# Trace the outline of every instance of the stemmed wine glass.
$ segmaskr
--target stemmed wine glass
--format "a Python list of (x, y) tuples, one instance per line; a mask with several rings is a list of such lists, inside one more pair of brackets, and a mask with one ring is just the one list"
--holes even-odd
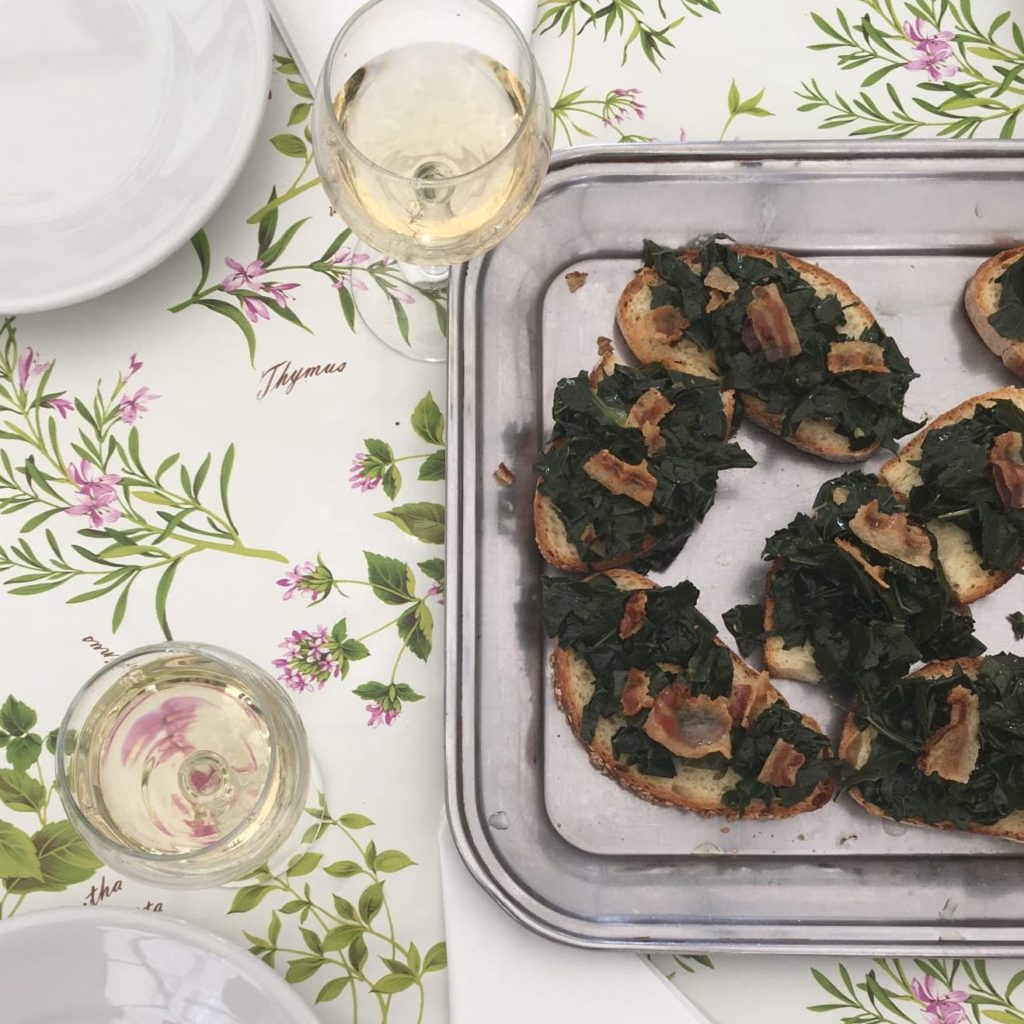
[[(486, 252), (512, 231), (534, 203), (550, 158), (551, 113), (543, 80), (523, 33), (491, 0), (371, 0), (352, 16), (335, 39), (317, 84), (312, 117), (313, 150), (323, 185), (334, 206), (359, 238), (379, 253), (358, 252), (356, 258), (379, 269), (352, 291), (357, 310), (370, 330), (383, 342), (416, 359), (442, 361), (447, 353), (442, 312), (449, 266)], [(410, 295), (424, 300), (407, 305)]]

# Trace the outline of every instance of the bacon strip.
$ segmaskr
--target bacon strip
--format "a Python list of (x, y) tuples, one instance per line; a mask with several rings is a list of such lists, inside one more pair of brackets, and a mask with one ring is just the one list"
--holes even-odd
[(657, 486), (657, 481), (647, 468), (647, 461), (643, 460), (637, 465), (627, 463), (619, 459), (606, 449), (602, 449), (589, 459), (583, 466), (584, 471), (598, 483), (613, 494), (627, 496), (645, 507), (651, 506)]
[(995, 437), (988, 454), (988, 460), (992, 467), (993, 479), (997, 490), (1004, 504), (1008, 509), (1017, 510), (1024, 508), (1024, 456), (1022, 456), (1022, 444), (1024, 440), (1020, 432), (1006, 432)]
[(950, 781), (967, 783), (976, 765), (980, 749), (979, 731), (981, 726), (978, 695), (958, 684), (950, 692), (947, 701), (952, 711), (949, 724), (937, 730), (927, 740), (924, 754), (919, 758), (918, 767), (926, 774), (936, 774)]
[(886, 582), (884, 567), (872, 564), (866, 559), (858, 546), (841, 538), (836, 538), (835, 544), (853, 557), (864, 570), (867, 575), (883, 589), (890, 589), (890, 585)]
[(709, 288), (724, 292), (730, 295), (739, 290), (739, 283), (719, 265), (714, 265), (705, 277), (703, 283)]
[(885, 363), (883, 347), (875, 343), (860, 341), (835, 342), (830, 346), (827, 358), (827, 365), (830, 372), (837, 374), (858, 371), (884, 373), (891, 372)]
[(700, 758), (716, 751), (731, 757), (731, 740), (732, 718), (729, 711), (729, 701), (724, 697), (710, 698), (705, 693), (693, 698), (684, 684), (676, 683), (659, 692), (655, 699), (643, 728), (647, 735), (676, 755), (687, 758)]
[(675, 407), (657, 388), (650, 388), (634, 402), (627, 416), (625, 423), (627, 427), (641, 428), (645, 423), (656, 425)]
[(641, 432), (645, 442), (647, 452), (649, 456), (654, 456), (664, 450), (667, 444), (659, 426), (649, 423), (644, 423), (641, 427)]
[(738, 724), (745, 728), (760, 715), (760, 713), (772, 704), (776, 698), (771, 693), (770, 679), (767, 672), (760, 672), (751, 683), (744, 680), (734, 680), (729, 706), (730, 715), (734, 724)]
[(599, 383), (603, 378), (613, 375), (615, 367), (615, 361), (612, 341), (606, 337), (599, 337), (597, 341), (598, 353), (598, 362), (589, 373), (588, 377), (591, 389), (596, 391)]
[(792, 744), (780, 738), (776, 742), (764, 763), (756, 780), (761, 784), (778, 787), (792, 786), (796, 784), (798, 770), (805, 763), (806, 759)]
[(752, 299), (747, 308), (747, 316), (751, 330), (742, 332), (742, 340), (752, 354), (762, 353), (767, 362), (773, 362), (798, 355), (802, 349), (800, 340), (777, 284), (754, 286)]
[(690, 323), (675, 306), (664, 305), (651, 310), (652, 322), (654, 329), (654, 340), (671, 344), (681, 339), (685, 330), (689, 327)]
[(650, 679), (647, 674), (635, 668), (630, 668), (627, 677), (627, 684), (623, 691), (621, 699), (624, 714), (631, 716), (640, 713), (643, 709), (651, 707), (654, 701), (649, 692)]
[(854, 535), (870, 548), (912, 566), (934, 568), (931, 537), (924, 529), (911, 523), (904, 513), (888, 515), (880, 512), (877, 500), (872, 501), (860, 507), (850, 521), (849, 526)]
[(626, 639), (638, 632), (646, 618), (647, 593), (643, 591), (634, 591), (625, 603), (623, 615), (619, 627), (619, 639)]

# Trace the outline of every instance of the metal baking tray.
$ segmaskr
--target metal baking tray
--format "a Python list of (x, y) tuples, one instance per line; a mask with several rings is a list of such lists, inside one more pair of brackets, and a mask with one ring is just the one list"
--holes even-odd
[[(1024, 951), (1024, 847), (990, 838), (900, 826), (870, 817), (848, 799), (782, 822), (731, 822), (645, 804), (593, 770), (554, 703), (537, 603), (543, 564), (533, 543), (531, 465), (550, 428), (550, 405), (556, 380), (593, 365), (597, 335), (613, 336), (616, 297), (637, 266), (643, 237), (674, 245), (719, 230), (747, 243), (770, 244), (819, 262), (848, 282), (900, 344), (921, 375), (909, 388), (908, 415), (930, 417), (969, 396), (1014, 380), (975, 336), (961, 308), (963, 288), (982, 258), (1024, 239), (1024, 145), (1014, 144), (905, 143), (583, 148), (557, 153), (536, 207), (514, 234), (490, 254), (454, 270), (450, 300), (447, 701), (448, 814), (458, 848), (477, 881), (515, 918), (547, 937), (578, 945), (642, 949), (878, 954), (1021, 955)], [(739, 434), (759, 467), (722, 473), (715, 506), (660, 582), (690, 578), (701, 590), (700, 608), (721, 628), (721, 612), (762, 594), (765, 567), (758, 557), (765, 537), (810, 505), (819, 484), (842, 469), (803, 454), (749, 424)], [(1005, 614), (1024, 605), (1024, 585), (1015, 581), (974, 607), (980, 635), (992, 651), (1017, 649)], [(794, 706), (815, 715), (835, 738), (841, 714), (828, 688), (783, 681), (778, 684)], [(588, 272), (586, 286), (570, 294), (563, 276), (572, 269)], [(500, 461), (514, 469), (516, 483), (502, 488), (492, 476)], [(619, 359), (630, 358), (617, 338)]]

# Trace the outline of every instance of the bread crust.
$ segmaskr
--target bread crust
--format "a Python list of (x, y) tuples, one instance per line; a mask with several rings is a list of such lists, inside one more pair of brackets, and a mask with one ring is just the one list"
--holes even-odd
[[(938, 416), (904, 446), (897, 455), (887, 461), (878, 472), (880, 481), (890, 487), (898, 501), (905, 505), (912, 489), (921, 481), (916, 467), (925, 438), (935, 429), (972, 417), (978, 406), (1002, 399), (1011, 401), (1024, 410), (1024, 387), (1008, 386), (969, 398)], [(954, 571), (951, 557), (943, 557), (944, 542), (953, 545), (959, 540), (948, 528), (949, 524), (926, 524), (939, 544), (939, 556), (949, 585), (958, 602), (966, 606), (992, 593), (1010, 580), (1014, 574), (1009, 572), (981, 568), (979, 556), (966, 572)]]
[(983, 342), (1004, 364), (1015, 376), (1024, 379), (1024, 338), (1008, 338), (1000, 334), (989, 322), (989, 317), (995, 313), (999, 307), (1003, 286), (996, 281), (1015, 262), (1024, 257), (1024, 245), (997, 253), (982, 264), (971, 279), (965, 291), (964, 302), (969, 319)]
[[(651, 288), (661, 280), (653, 269), (644, 267), (624, 289), (617, 306), (617, 322), (628, 347), (643, 363), (659, 362), (668, 367), (717, 378), (717, 364), (713, 354), (685, 336), (674, 345), (658, 337), (653, 322), (650, 302)], [(782, 433), (783, 416), (769, 412), (763, 400), (749, 393), (741, 393), (746, 412), (751, 420), (805, 452), (834, 462), (861, 462), (877, 452), (878, 444), (855, 450), (827, 419), (804, 420), (790, 436)], [(823, 297), (830, 294), (836, 295), (843, 306), (847, 321), (840, 336), (855, 339), (876, 322), (873, 314), (845, 282), (820, 267), (781, 251), (764, 247), (742, 245), (733, 247), (738, 253), (774, 262), (777, 252)], [(692, 270), (699, 272), (700, 256), (695, 250), (680, 250), (678, 254)]]
[[(739, 818), (781, 819), (817, 809), (831, 800), (836, 780), (830, 778), (819, 784), (805, 800), (791, 807), (768, 807), (758, 800), (742, 814), (721, 804), (720, 796), (732, 786), (738, 777), (731, 770), (722, 775), (713, 769), (688, 766), (678, 769), (674, 779), (663, 779), (645, 775), (616, 761), (610, 743), (611, 735), (626, 718), (602, 719), (592, 742), (584, 742), (579, 735), (585, 702), (581, 695), (581, 690), (592, 683), (593, 676), (582, 657), (557, 645), (551, 657), (556, 703), (563, 712), (574, 734), (583, 744), (593, 765), (632, 793), (649, 802), (732, 819)], [(648, 578), (629, 570), (617, 569), (607, 573), (621, 590), (650, 589), (658, 588)], [(755, 678), (758, 674), (730, 650), (735, 677)], [(774, 686), (769, 687), (771, 701), (786, 702)], [(809, 727), (821, 733), (819, 723), (805, 715), (802, 720)], [(715, 781), (719, 792), (715, 798)], [(825, 756), (833, 757), (830, 749)]]
[[(975, 833), (994, 836), (1024, 843), (1024, 811), (1016, 811), (992, 825), (972, 824), (964, 831), (951, 822), (928, 823), (918, 818), (908, 819), (897, 819), (888, 814), (879, 806), (868, 801), (858, 787), (849, 789), (849, 795), (871, 815), (916, 827)], [(971, 679), (977, 676), (985, 658), (962, 658), (933, 662), (910, 674), (910, 678), (937, 678), (948, 675), (959, 666)], [(847, 761), (851, 760), (847, 755), (853, 742), (860, 734), (854, 722), (854, 711), (849, 711), (844, 722), (837, 756)]]

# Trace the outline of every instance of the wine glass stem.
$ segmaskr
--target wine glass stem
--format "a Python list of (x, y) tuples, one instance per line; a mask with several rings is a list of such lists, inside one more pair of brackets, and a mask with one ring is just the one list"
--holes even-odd
[(447, 287), (450, 269), (449, 265), (421, 265), (399, 262), (398, 267), (404, 278), (417, 289), (431, 291), (439, 291)]

